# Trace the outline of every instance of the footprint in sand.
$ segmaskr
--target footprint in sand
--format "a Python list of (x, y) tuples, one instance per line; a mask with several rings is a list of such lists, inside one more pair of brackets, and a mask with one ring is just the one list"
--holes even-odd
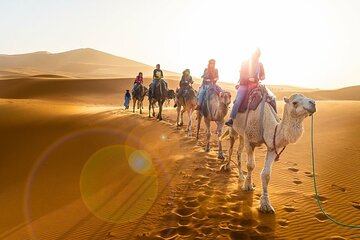
[(230, 220), (231, 224), (236, 225), (240, 225), (240, 226), (249, 228), (250, 227), (254, 227), (258, 225), (259, 224), (258, 221), (255, 220), (250, 218), (251, 219), (238, 219), (234, 218), (236, 219)]
[(177, 234), (177, 228), (167, 228), (160, 231), (160, 236), (165, 239), (169, 239), (175, 237)]
[(353, 207), (360, 210), (360, 202), (357, 202), (353, 201), (352, 204)]
[(296, 211), (295, 207), (294, 207), (290, 205), (285, 205), (283, 209), (287, 212), (295, 212)]
[(338, 186), (338, 185), (333, 184), (330, 186), (334, 189), (338, 190), (342, 192), (346, 192), (346, 188)]
[(181, 226), (177, 228), (177, 232), (179, 236), (184, 237), (190, 237), (193, 233), (193, 231), (190, 227), (186, 226)]
[(295, 178), (293, 181), (293, 183), (294, 183), (298, 185), (304, 183), (300, 180)]
[(181, 217), (188, 217), (194, 214), (195, 212), (196, 211), (192, 208), (180, 208), (176, 210), (175, 209), (175, 213)]
[(308, 177), (313, 178), (313, 174), (310, 172), (304, 172), (305, 176)]
[(319, 194), (316, 198), (316, 196), (317, 195), (313, 194), (311, 196), (316, 199), (317, 197), (322, 203), (327, 203), (325, 202), (329, 199), (327, 197), (320, 195)]
[(278, 219), (278, 224), (282, 227), (287, 227), (289, 225), (289, 221), (285, 219), (280, 219), (279, 221)]
[(298, 169), (293, 167), (289, 167), (288, 170), (293, 172), (297, 172), (300, 170)]
[(208, 226), (204, 227), (202, 227), (200, 228), (200, 232), (206, 235), (209, 235), (213, 233), (213, 228)]
[(264, 225), (258, 225), (260, 226), (256, 226), (258, 227), (256, 228), (258, 232), (263, 234), (265, 233), (269, 233), (274, 231), (269, 227)]
[(191, 208), (195, 208), (199, 206), (199, 203), (197, 199), (195, 200), (189, 201), (184, 204), (185, 206)]
[(320, 222), (324, 222), (327, 218), (323, 213), (317, 213), (315, 216), (316, 219)]
[(248, 239), (250, 238), (249, 234), (245, 233), (247, 232), (241, 231), (231, 231), (230, 236), (230, 238), (234, 240), (237, 239), (235, 240), (240, 239)]

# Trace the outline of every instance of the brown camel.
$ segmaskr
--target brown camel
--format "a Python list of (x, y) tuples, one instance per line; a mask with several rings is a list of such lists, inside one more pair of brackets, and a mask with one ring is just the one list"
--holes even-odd
[(202, 104), (197, 116), (198, 121), (197, 130), (197, 134), (196, 138), (198, 139), (199, 135), (199, 131), (202, 118), (203, 116), (205, 124), (207, 135), (207, 141), (205, 149), (206, 153), (210, 151), (210, 139), (211, 135), (210, 122), (213, 121), (217, 124), (217, 130), (216, 132), (218, 136), (218, 159), (224, 159), (222, 147), (222, 143), (220, 138), (222, 134), (222, 130), (225, 122), (224, 119), (228, 111), (228, 107), (231, 102), (231, 96), (230, 92), (225, 91), (218, 93), (215, 87), (210, 87), (205, 94), (204, 104)]
[[(188, 118), (187, 135), (191, 137), (192, 135), (192, 114), (195, 110), (197, 105), (197, 94), (195, 90), (191, 87), (188, 87), (182, 91), (182, 96), (180, 96), (176, 98), (177, 110), (177, 126), (182, 126), (183, 124), (183, 116), (184, 112), (187, 112), (188, 116)], [(180, 118), (180, 122), (179, 124), (179, 120)]]

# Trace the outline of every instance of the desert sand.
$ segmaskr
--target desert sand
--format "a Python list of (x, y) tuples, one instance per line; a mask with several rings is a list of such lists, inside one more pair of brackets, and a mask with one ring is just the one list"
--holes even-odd
[[(254, 172), (255, 191), (249, 194), (241, 190), (242, 182), (237, 179), (237, 168), (233, 165), (230, 173), (219, 172), (220, 162), (217, 158), (215, 133), (212, 140), (212, 149), (210, 153), (204, 153), (205, 134), (202, 127), (199, 141), (186, 135), (185, 126), (177, 130), (175, 123), (176, 113), (172, 107), (164, 109), (165, 120), (161, 122), (147, 117), (147, 108), (143, 116), (123, 109), (123, 92), (131, 87), (132, 79), (129, 74), (125, 77), (99, 79), (95, 77), (75, 78), (69, 73), (34, 72), (30, 74), (14, 75), (0, 79), (0, 145), (0, 213), (0, 239), (208, 239), (360, 239), (360, 231), (338, 226), (326, 219), (317, 206), (314, 194), (310, 150), (310, 119), (306, 119), (304, 135), (297, 144), (288, 146), (280, 160), (274, 164), (269, 191), (275, 214), (262, 214), (257, 210), (261, 188), (259, 174), (263, 165), (265, 146), (256, 151), (257, 165)], [(360, 150), (360, 101), (348, 100), (349, 96), (358, 96), (358, 88), (354, 87), (341, 92), (303, 91), (307, 95), (324, 100), (317, 101), (317, 112), (314, 116), (315, 128), (316, 171), (319, 191), (324, 209), (335, 219), (350, 224), (360, 224), (360, 190), (358, 186)], [(275, 93), (279, 96), (302, 89), (285, 89)], [(170, 88), (176, 88), (178, 79), (169, 80)], [(278, 100), (279, 116), (282, 112), (283, 102)], [(228, 148), (228, 142), (224, 140), (224, 149)], [(229, 89), (234, 86), (223, 84)]]

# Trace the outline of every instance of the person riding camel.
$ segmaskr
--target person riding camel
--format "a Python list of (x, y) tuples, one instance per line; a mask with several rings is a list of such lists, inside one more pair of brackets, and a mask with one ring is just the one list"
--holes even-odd
[(204, 70), (204, 72), (202, 76), (203, 80), (202, 84), (199, 89), (198, 100), (198, 105), (196, 109), (197, 110), (199, 110), (201, 106), (203, 101), (204, 95), (206, 91), (210, 86), (214, 86), (217, 90), (219, 92), (223, 91), (222, 90), (216, 83), (219, 77), (218, 74), (218, 69), (215, 68), (215, 63), (216, 63), (215, 59), (210, 59), (208, 63), (208, 67)]
[(139, 86), (143, 84), (143, 73), (141, 72), (140, 71), (137, 77), (136, 77), (134, 81), (134, 85), (132, 90), (132, 94), (133, 93), (137, 90)]
[(155, 87), (158, 82), (158, 81), (163, 80), (165, 82), (166, 86), (166, 88), (168, 87), (167, 82), (163, 79), (164, 75), (163, 77), (163, 72), (160, 68), (160, 64), (157, 64), (156, 67), (156, 69), (154, 69), (153, 74), (153, 78), (152, 82), (150, 86), (151, 90), (151, 96), (153, 99), (154, 95), (154, 91)]
[(230, 115), (230, 119), (225, 123), (227, 126), (232, 127), (233, 121), (236, 117), (239, 108), (242, 102), (246, 95), (248, 90), (252, 89), (258, 86), (260, 80), (264, 80), (265, 78), (264, 66), (259, 60), (261, 55), (261, 51), (258, 47), (253, 53), (250, 59), (243, 62), (241, 68), (240, 73), (240, 77), (237, 87), (237, 93), (232, 110)]
[[(190, 71), (189, 69), (185, 69), (182, 74), (182, 76), (179, 85), (180, 87), (177, 93), (176, 99), (177, 98), (181, 97), (186, 89), (191, 88), (193, 83), (192, 76), (190, 75)], [(177, 107), (177, 104), (175, 103), (174, 107)]]

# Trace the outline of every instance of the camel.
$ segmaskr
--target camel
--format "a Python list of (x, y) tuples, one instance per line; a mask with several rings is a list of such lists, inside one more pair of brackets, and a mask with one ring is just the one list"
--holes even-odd
[[(177, 110), (177, 127), (183, 125), (183, 116), (184, 112), (187, 112), (188, 116), (187, 136), (191, 137), (192, 135), (192, 114), (195, 110), (197, 105), (197, 94), (195, 90), (191, 87), (189, 87), (185, 89), (184, 88), (182, 96), (180, 96), (176, 98)], [(183, 108), (181, 111), (181, 107)], [(180, 118), (180, 122), (179, 124), (179, 120)]]
[[(239, 172), (239, 179), (244, 180), (243, 173), (241, 169), (241, 152), (245, 146), (248, 157), (247, 162), (247, 172), (242, 188), (245, 191), (253, 191), (254, 189), (252, 182), (252, 172), (255, 167), (254, 148), (264, 144), (268, 147), (264, 165), (260, 175), (262, 184), (262, 194), (260, 200), (260, 206), (259, 210), (264, 213), (274, 213), (275, 211), (270, 202), (268, 191), (268, 186), (270, 179), (270, 175), (273, 162), (279, 159), (279, 156), (288, 144), (297, 142), (301, 137), (303, 133), (303, 122), (306, 117), (310, 116), (316, 112), (315, 101), (300, 94), (294, 94), (289, 98), (284, 97), (285, 106), (282, 120), (280, 121), (276, 113), (266, 101), (261, 102), (254, 111), (249, 111), (246, 113), (238, 113), (234, 122), (233, 127), (228, 129), (221, 138), (230, 134), (230, 142), (229, 155), (222, 169), (226, 170), (230, 170), (231, 155), (233, 151), (233, 147), (236, 135), (239, 137), (239, 147), (237, 152), (237, 156)], [(263, 110), (263, 116), (260, 115)]]
[(135, 106), (137, 102), (137, 108), (140, 109), (140, 114), (142, 114), (143, 104), (144, 97), (147, 95), (148, 91), (148, 90), (145, 86), (141, 85), (136, 89), (136, 91), (132, 93), (133, 97), (133, 111), (135, 114)]
[(176, 98), (175, 96), (176, 94), (174, 90), (170, 89), (169, 91), (168, 89), (168, 92), (165, 104), (167, 108), (168, 106), (169, 108), (170, 104), (171, 100), (174, 100), (174, 105), (176, 102)]
[(216, 132), (218, 136), (218, 159), (225, 159), (223, 155), (222, 144), (220, 137), (221, 137), (223, 128), (225, 122), (224, 119), (228, 111), (228, 107), (231, 102), (231, 96), (230, 92), (225, 91), (218, 93), (215, 87), (210, 87), (206, 92), (204, 102), (198, 112), (197, 117), (198, 121), (197, 128), (197, 132), (196, 139), (200, 138), (199, 137), (199, 133), (201, 121), (204, 115), (204, 120), (206, 128), (207, 136), (207, 141), (205, 149), (206, 153), (210, 151), (210, 139), (211, 135), (210, 122), (213, 121), (217, 124), (217, 130)]
[(154, 90), (154, 96), (152, 99), (151, 94), (150, 92), (149, 97), (149, 118), (151, 118), (151, 107), (152, 109), (152, 116), (155, 117), (155, 114), (154, 105), (157, 103), (159, 107), (159, 111), (157, 117), (161, 122), (162, 118), (162, 113), (163, 105), (167, 97), (167, 86), (165, 81), (161, 79), (156, 83)]

